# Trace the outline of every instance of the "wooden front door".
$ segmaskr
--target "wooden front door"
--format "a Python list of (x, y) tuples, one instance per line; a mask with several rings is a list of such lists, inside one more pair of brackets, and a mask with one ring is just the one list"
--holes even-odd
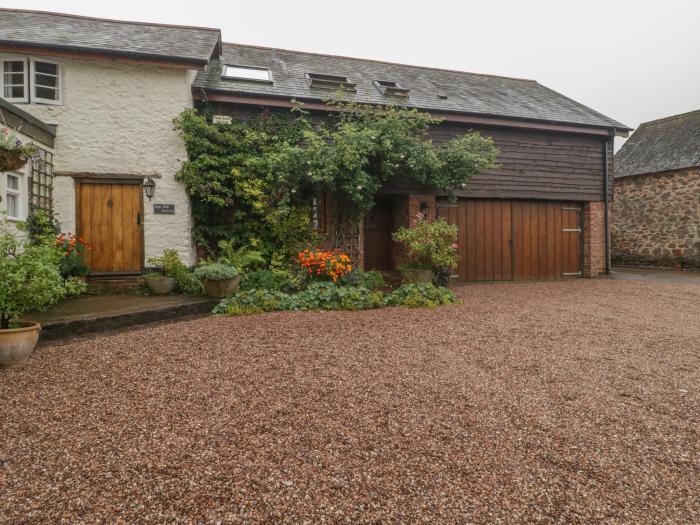
[(79, 182), (76, 187), (77, 195), (77, 231), (91, 246), (87, 263), (92, 273), (140, 273), (143, 269), (143, 221), (142, 188), (140, 183), (131, 183)]
[(581, 207), (578, 203), (463, 199), (455, 204), (439, 204), (438, 209), (439, 215), (459, 227), (458, 243), (460, 259), (457, 273), (461, 279), (472, 281), (553, 279), (581, 275)]
[(364, 252), (365, 270), (371, 270), (388, 271), (393, 270), (393, 242), (391, 236), (394, 230), (393, 223), (393, 202), (391, 198), (379, 198), (371, 211), (367, 213), (364, 219)]

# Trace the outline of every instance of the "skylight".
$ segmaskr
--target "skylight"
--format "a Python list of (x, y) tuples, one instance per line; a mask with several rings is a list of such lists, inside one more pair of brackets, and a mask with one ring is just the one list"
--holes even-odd
[(337, 90), (341, 88), (346, 91), (356, 92), (356, 84), (350, 81), (347, 77), (341, 76), (323, 74), (309, 73), (305, 74), (308, 83), (311, 88), (325, 89), (330, 90)]
[(265, 82), (272, 83), (272, 76), (271, 71), (267, 68), (233, 65), (224, 65), (222, 72), (222, 78), (227, 79), (231, 79), (246, 80), (260, 82)]
[(394, 81), (376, 80), (372, 82), (378, 90), (383, 94), (387, 96), (394, 96), (409, 97), (409, 89), (403, 87)]

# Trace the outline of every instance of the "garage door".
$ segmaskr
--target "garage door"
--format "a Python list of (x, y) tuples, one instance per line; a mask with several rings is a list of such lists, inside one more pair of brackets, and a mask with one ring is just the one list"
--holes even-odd
[(442, 203), (438, 205), (438, 215), (460, 228), (458, 241), (460, 258), (458, 274), (461, 279), (472, 281), (550, 279), (580, 276), (582, 255), (581, 206), (577, 203), (463, 199), (454, 204)]

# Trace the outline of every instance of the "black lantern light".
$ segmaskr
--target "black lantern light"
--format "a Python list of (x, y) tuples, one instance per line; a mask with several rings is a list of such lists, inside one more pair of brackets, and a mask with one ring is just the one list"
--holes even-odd
[(144, 181), (143, 185), (145, 193), (149, 200), (149, 201), (153, 198), (155, 191), (155, 187), (156, 185), (154, 180), (150, 177), (149, 177)]

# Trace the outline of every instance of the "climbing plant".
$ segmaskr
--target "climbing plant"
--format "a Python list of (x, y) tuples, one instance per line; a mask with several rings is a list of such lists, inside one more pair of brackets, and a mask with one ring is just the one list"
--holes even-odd
[(331, 103), (335, 111), (328, 118), (314, 119), (298, 105), (289, 112), (265, 112), (253, 119), (225, 124), (210, 124), (209, 110), (198, 113), (191, 109), (183, 112), (175, 121), (184, 140), (189, 156), (178, 175), (192, 199), (197, 243), (211, 248), (217, 240), (228, 239), (235, 245), (251, 245), (273, 260), (284, 260), (297, 251), (300, 245), (313, 241), (313, 233), (310, 227), (310, 207), (313, 196), (321, 192), (331, 195), (335, 206), (333, 241), (337, 246), (347, 242), (345, 237), (354, 235), (361, 218), (373, 205), (376, 194), (386, 184), (399, 179), (405, 184), (450, 192), (464, 187), (473, 176), (495, 165), (497, 150), (492, 140), (474, 131), (436, 146), (430, 139), (428, 131), (440, 121), (414, 109), (357, 105), (337, 101)]

